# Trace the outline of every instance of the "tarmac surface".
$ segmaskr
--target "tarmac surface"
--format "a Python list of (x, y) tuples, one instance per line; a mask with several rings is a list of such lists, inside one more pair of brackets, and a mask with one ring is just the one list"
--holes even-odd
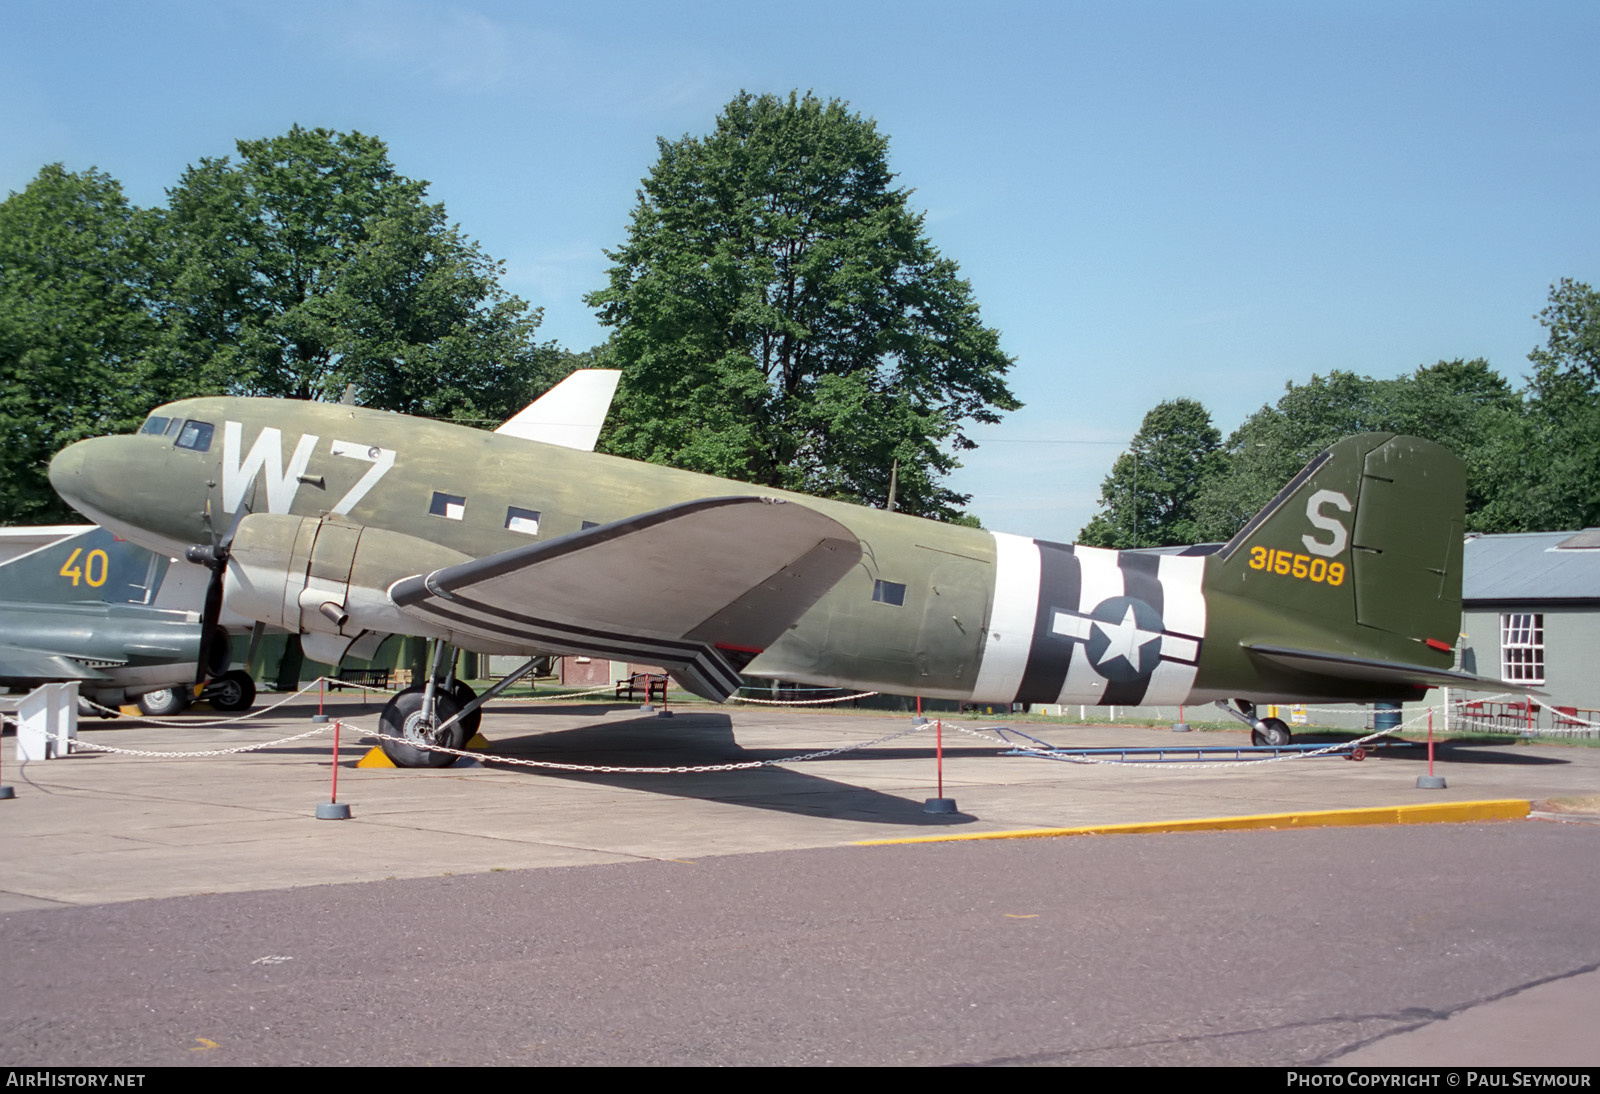
[[(81, 722), (81, 740), (128, 750), (197, 752), (257, 745), (319, 728), (314, 736), (252, 752), (183, 758), (88, 753), (19, 767), (7, 742), (0, 777), (18, 796), (0, 803), (0, 919), (8, 981), (39, 986), (32, 1003), (13, 992), (0, 1018), (0, 1058), (19, 1063), (587, 1062), (960, 1063), (1600, 1063), (1587, 1027), (1600, 997), (1599, 825), (1538, 822), (1288, 833), (1213, 833), (860, 848), (863, 841), (1458, 802), (1600, 794), (1600, 749), (1491, 741), (1442, 745), (1435, 762), (1447, 789), (1416, 789), (1427, 762), (1421, 749), (1379, 750), (1360, 762), (1328, 757), (1247, 764), (1088, 765), (1007, 755), (994, 741), (944, 725), (943, 792), (961, 811), (948, 817), (922, 811), (938, 792), (933, 727), (810, 762), (790, 759), (911, 730), (908, 717), (813, 710), (689, 707), (666, 719), (618, 705), (496, 707), (483, 721), (494, 754), (543, 763), (672, 767), (790, 761), (747, 770), (635, 775), (470, 763), (431, 771), (353, 767), (363, 749), (344, 735), (375, 726), (378, 707), (344, 695), (329, 705), (343, 721), (338, 792), (352, 819), (317, 821), (314, 808), (330, 799), (331, 732), (310, 722), (314, 707), (298, 700), (266, 716), (215, 726), (198, 710), (173, 727)], [(557, 1026), (538, 1048), (400, 1046), (350, 1030), (324, 1045), (286, 1014), (272, 1035), (244, 1021), (227, 1040), (206, 1035), (208, 1017), (151, 1029), (149, 991), (180, 973), (149, 955), (176, 921), (253, 961), (292, 944), (268, 938), (277, 923), (293, 937), (347, 905), (377, 912), (390, 953), (394, 923), (418, 934), (400, 946), (451, 968), (475, 1027), (491, 1028), (510, 988), (451, 959), (454, 930), (428, 944), (442, 917), (475, 942), (484, 916), (502, 915), (509, 935), (583, 934), (569, 912), (600, 902), (608, 939), (644, 922), (637, 945), (660, 975), (686, 961), (681, 936), (648, 941), (680, 903), (757, 953), (790, 950), (823, 922), (849, 923), (854, 903), (875, 923), (918, 919), (943, 898), (962, 910), (1009, 885), (993, 869), (1024, 864), (1036, 888), (1015, 895), (1016, 920), (1072, 905), (1071, 937), (1102, 939), (1094, 955), (1055, 935), (1056, 957), (1119, 981), (1106, 1006), (1144, 1015), (1163, 1008), (1140, 991), (1207, 998), (1203, 975), (1181, 992), (1161, 966), (1184, 961), (1183, 903), (1215, 903), (1202, 933), (1239, 950), (1282, 945), (1267, 982), (1230, 989), (1270, 999), (1276, 982), (1322, 976), (1327, 960), (1293, 942), (1294, 920), (1322, 919), (1324, 930), (1364, 930), (1332, 909), (1371, 882), (1425, 870), (1433, 882), (1365, 898), (1399, 902), (1413, 921), (1438, 916), (1446, 942), (1419, 965), (1438, 996), (1396, 1006), (1337, 985), (1219, 1039), (1186, 1037), (1180, 1009), (1144, 1038), (1099, 1031), (1076, 1047), (1010, 1013), (1004, 1029), (961, 1024), (930, 1049), (921, 1026), (808, 1046), (794, 1038), (826, 1037), (820, 981), (786, 1004), (761, 961), (726, 971), (728, 999), (760, 988), (782, 1051), (758, 1050), (749, 1017), (722, 1020), (702, 969), (683, 964), (677, 1035), (621, 1051)], [(926, 993), (935, 1029), (951, 1019), (939, 997), (966, 991), (921, 955), (915, 936), (891, 930), (860, 951), (823, 932), (834, 968), (896, 968), (894, 992)], [(1174, 856), (1166, 872), (1136, 871), (1125, 892), (1149, 891), (1142, 906), (1115, 901), (1144, 950), (1119, 955), (1114, 922), (1076, 901), (1084, 874), (1060, 863), (1094, 855), (1096, 876), (1116, 876), (1120, 863)], [(1066, 747), (1245, 744), (1245, 734), (1034, 724), (1025, 731)], [(358, 951), (375, 943), (359, 931), (342, 931), (340, 990), (361, 996)], [(61, 953), (120, 924), (122, 943), (73, 972)], [(776, 936), (725, 920), (744, 909), (803, 922)], [(118, 962), (146, 987), (84, 1000)], [(1241, 854), (1282, 863), (1217, 886)], [(1013, 948), (966, 967), (966, 984), (1016, 961)], [(1229, 908), (1243, 924), (1268, 916), (1274, 929), (1229, 940)], [(781, 909), (764, 908), (761, 874), (787, 879)], [(1474, 932), (1474, 907), (1501, 933), (1492, 957)], [(988, 952), (943, 919), (941, 945)], [(86, 1008), (97, 1015), (96, 1036), (61, 1037)], [(539, 971), (582, 982), (599, 974), (582, 964)], [(190, 1052), (194, 1038), (234, 1044), (233, 1053)], [(597, 996), (568, 984), (571, 995), (605, 1022)], [(1318, 1029), (1312, 1043), (1259, 1030)], [(686, 887), (678, 865), (714, 865)], [(216, 987), (203, 979), (182, 992), (197, 1001)], [(595, 956), (581, 944), (561, 949), (575, 962)], [(223, 993), (208, 1014), (226, 1013), (238, 1000)], [(1520, 906), (1540, 920), (1524, 939)], [(528, 911), (529, 890), (556, 910)]]

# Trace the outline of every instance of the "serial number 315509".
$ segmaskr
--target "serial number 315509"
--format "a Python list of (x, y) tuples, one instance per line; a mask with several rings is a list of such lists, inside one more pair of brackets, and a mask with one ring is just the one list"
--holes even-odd
[(1346, 574), (1346, 566), (1342, 563), (1277, 549), (1254, 546), (1250, 552), (1249, 564), (1252, 569), (1265, 571), (1300, 579), (1336, 586), (1343, 584)]

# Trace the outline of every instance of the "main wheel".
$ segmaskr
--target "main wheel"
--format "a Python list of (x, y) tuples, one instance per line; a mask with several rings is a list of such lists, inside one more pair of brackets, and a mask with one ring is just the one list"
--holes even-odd
[(1252, 743), (1256, 745), (1285, 746), (1291, 743), (1291, 735), (1288, 725), (1279, 718), (1267, 718), (1262, 720), (1260, 729), (1252, 728)]
[(239, 712), (250, 710), (257, 692), (253, 679), (244, 670), (229, 670), (209, 683), (205, 690), (204, 695), (218, 711)]
[[(463, 709), (477, 697), (477, 693), (469, 686), (458, 680), (452, 690), (452, 696), (455, 700), (459, 709)], [(477, 733), (481, 723), (482, 707), (461, 718), (460, 723), (465, 729), (465, 740), (470, 741)]]
[(175, 687), (148, 692), (138, 697), (137, 704), (144, 715), (152, 717), (166, 717), (179, 713), (189, 705), (189, 689), (181, 687)]
[[(423, 719), (422, 710), (424, 691), (423, 687), (411, 687), (397, 694), (386, 704), (380, 716), (380, 731), (387, 735), (417, 742), (460, 750), (467, 740), (465, 728), (460, 721), (442, 730), (435, 728), (460, 710), (452, 695), (436, 690), (434, 700), (434, 718), (430, 721)], [(444, 767), (453, 764), (458, 757), (409, 744), (386, 740), (382, 744), (383, 752), (399, 767)]]

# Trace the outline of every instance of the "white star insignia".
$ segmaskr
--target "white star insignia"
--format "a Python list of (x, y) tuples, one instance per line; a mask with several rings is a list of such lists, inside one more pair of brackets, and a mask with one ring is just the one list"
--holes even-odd
[(1104, 667), (1113, 660), (1120, 656), (1133, 671), (1138, 671), (1141, 651), (1148, 644), (1161, 638), (1161, 633), (1143, 630), (1138, 626), (1133, 608), (1130, 604), (1121, 623), (1113, 623), (1097, 620), (1093, 624), (1107, 637), (1108, 643), (1097, 663), (1097, 667)]

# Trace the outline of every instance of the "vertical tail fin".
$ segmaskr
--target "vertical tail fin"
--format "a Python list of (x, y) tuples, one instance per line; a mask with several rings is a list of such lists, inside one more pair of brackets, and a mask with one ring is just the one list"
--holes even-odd
[(1414, 437), (1377, 433), (1344, 438), (1318, 455), (1221, 550), (1209, 583), (1214, 590), (1261, 602), (1296, 617), (1312, 617), (1321, 629), (1333, 628), (1341, 640), (1401, 638), (1421, 642), (1436, 652), (1430, 661), (1452, 649), (1460, 628), (1465, 470), (1460, 460), (1438, 444)]

